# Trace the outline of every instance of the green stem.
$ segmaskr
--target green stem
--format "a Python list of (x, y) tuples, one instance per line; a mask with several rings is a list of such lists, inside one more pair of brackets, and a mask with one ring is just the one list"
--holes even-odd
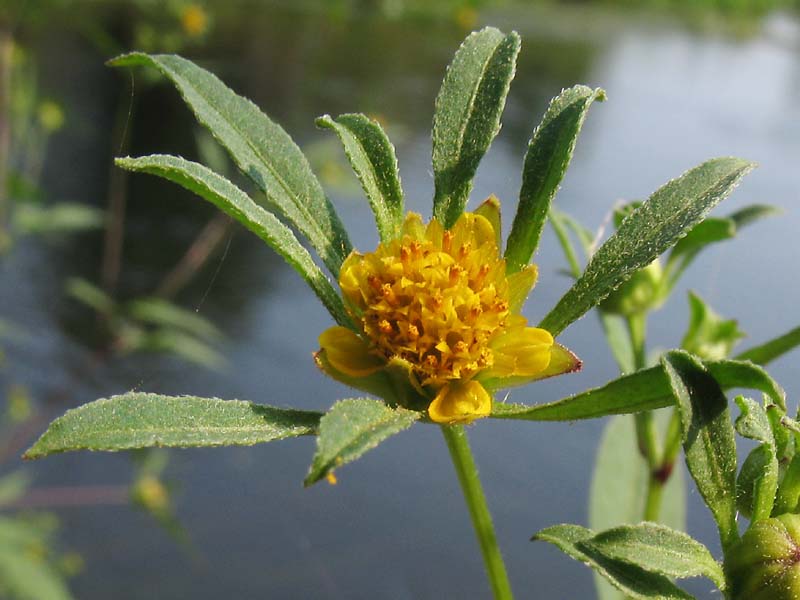
[[(653, 413), (649, 411), (634, 415), (638, 447), (648, 466), (649, 473), (647, 491), (643, 518), (648, 521), (658, 521), (666, 476), (655, 425)], [(639, 370), (646, 366), (646, 312), (628, 317), (627, 323), (634, 356), (635, 369)]]
[(507, 573), (498, 545), (491, 517), (481, 485), (476, 467), (463, 426), (459, 425), (443, 426), (441, 428), (451, 456), (480, 546), (490, 583), (496, 600), (512, 600), (513, 596)]

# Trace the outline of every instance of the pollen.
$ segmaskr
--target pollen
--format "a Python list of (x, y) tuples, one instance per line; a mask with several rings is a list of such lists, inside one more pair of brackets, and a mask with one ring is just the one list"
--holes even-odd
[(342, 266), (340, 283), (350, 311), (359, 322), (374, 352), (388, 360), (399, 358), (409, 362), (422, 385), (439, 385), (455, 379), (467, 380), (479, 371), (493, 366), (494, 358), (491, 341), (505, 332), (509, 314), (509, 290), (505, 265), (496, 244), (496, 236), (489, 221), (478, 215), (467, 213), (460, 218), (451, 230), (446, 230), (434, 219), (425, 227), (418, 214), (410, 214), (405, 222), (402, 237), (379, 245), (375, 252), (366, 254), (353, 253)]

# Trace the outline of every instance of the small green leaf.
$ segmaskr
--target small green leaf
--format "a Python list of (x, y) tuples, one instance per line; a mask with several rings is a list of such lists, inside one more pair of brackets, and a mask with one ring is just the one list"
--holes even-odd
[[(616, 414), (626, 414), (658, 409), (673, 405), (675, 401), (670, 384), (661, 365), (627, 374), (604, 385), (554, 402), (533, 406), (495, 402), (491, 418), (515, 419), (539, 421), (566, 421), (595, 418)], [(767, 393), (776, 404), (785, 406), (785, 393), (763, 369), (751, 363), (728, 360), (704, 362), (710, 374), (725, 389), (741, 387), (756, 389)]]
[(759, 446), (752, 451), (745, 461), (737, 479), (737, 507), (753, 522), (771, 517), (778, 489), (779, 467), (777, 456), (777, 446), (771, 423), (766, 411), (760, 404), (749, 398), (739, 396), (734, 399), (741, 412), (735, 422), (735, 430), (743, 437), (761, 442)]
[(333, 130), (341, 140), (348, 158), (361, 184), (374, 213), (381, 241), (385, 241), (399, 237), (403, 219), (403, 193), (401, 187), (395, 150), (379, 123), (362, 114), (343, 114), (334, 119), (327, 114), (316, 120), (317, 126)]
[(723, 549), (727, 549), (739, 539), (736, 521), (736, 476), (737, 464), (734, 431), (728, 408), (728, 402), (716, 380), (697, 359), (682, 351), (670, 351), (662, 357), (661, 362), (670, 384), (681, 419), (684, 449), (687, 465), (701, 495), (717, 522)]
[(679, 588), (664, 576), (648, 572), (637, 566), (615, 559), (607, 557), (585, 543), (594, 537), (594, 531), (575, 525), (558, 525), (542, 530), (534, 536), (533, 540), (545, 541), (553, 544), (571, 557), (588, 565), (628, 597), (635, 600), (694, 600), (691, 596)]
[(200, 164), (178, 157), (166, 155), (153, 155), (137, 158), (120, 158), (115, 161), (118, 166), (127, 170), (150, 173), (168, 179), (197, 194), (236, 220), (264, 241), (293, 267), (315, 292), (337, 323), (347, 326), (351, 324), (341, 299), (328, 279), (290, 229), (281, 223), (276, 217), (253, 202), (251, 198), (231, 182)]
[(779, 215), (783, 212), (780, 208), (768, 205), (749, 205), (729, 215), (728, 218), (732, 219), (738, 229), (755, 222), (766, 217)]
[(508, 240), (505, 255), (509, 272), (515, 272), (528, 264), (536, 251), (549, 209), (571, 160), (578, 136), (591, 104), (596, 100), (601, 101), (605, 99), (605, 92), (601, 89), (594, 89), (581, 85), (564, 90), (552, 100), (541, 122), (532, 135), (524, 160), (519, 204)]
[(43, 206), (31, 203), (19, 203), (12, 214), (13, 221), (12, 226), (18, 234), (52, 234), (78, 232), (84, 230), (98, 228), (103, 225), (103, 212), (95, 207), (84, 204), (65, 202), (60, 202), (50, 205)]
[(732, 239), (736, 234), (736, 224), (731, 218), (713, 218), (709, 217), (695, 226), (680, 240), (676, 243), (669, 255), (665, 269), (666, 287), (671, 289), (685, 270), (705, 247), (717, 242)]
[[(627, 415), (615, 415), (607, 421), (596, 455), (589, 501), (589, 524), (592, 529), (600, 531), (624, 524), (633, 525), (640, 522), (644, 513), (650, 470), (645, 460), (637, 449), (637, 437), (633, 418)], [(661, 507), (658, 521), (680, 531), (685, 528), (686, 512), (686, 492), (682, 469), (674, 469), (663, 488)], [(596, 575), (595, 580), (599, 600), (621, 600), (625, 597), (601, 577)], [(657, 420), (669, 420), (671, 410), (656, 413)]]
[(754, 163), (734, 158), (718, 158), (706, 162), (668, 183), (658, 190), (623, 222), (620, 227), (593, 256), (584, 273), (543, 320), (539, 326), (557, 335), (567, 326), (579, 318), (637, 271), (649, 264), (663, 252), (673, 245), (692, 227), (701, 221), (712, 207), (728, 195), (744, 175), (754, 167)]
[(341, 264), (351, 249), (346, 232), (303, 154), (288, 134), (250, 101), (238, 95), (226, 86), (214, 75), (182, 57), (174, 55), (149, 55), (141, 53), (132, 53), (115, 58), (108, 63), (113, 66), (150, 66), (156, 68), (174, 84), (201, 124), (206, 127), (227, 150), (241, 171), (251, 179), (266, 195), (271, 206), (276, 209), (307, 238), (331, 272), (337, 276)]
[(316, 435), (321, 413), (271, 407), (243, 401), (213, 399), (188, 396), (173, 397), (156, 394), (130, 392), (125, 394), (95, 401), (69, 411), (51, 423), (47, 430), (25, 454), (24, 459), (34, 459), (61, 452), (79, 450), (115, 451), (151, 447), (204, 447), (234, 445), (250, 445), (304, 435)]
[(726, 320), (722, 318), (696, 294), (690, 291), (689, 295), (690, 315), (690, 323), (681, 345), (684, 350), (705, 360), (716, 360), (728, 358), (735, 344), (746, 335), (739, 329), (737, 320)]
[(720, 588), (724, 588), (724, 575), (721, 567), (715, 560), (707, 548), (686, 534), (656, 523), (645, 522), (635, 525), (624, 525), (601, 532), (589, 539), (581, 543), (607, 557), (638, 566), (646, 571), (678, 579), (703, 576), (709, 578)]
[(210, 340), (221, 340), (223, 336), (213, 323), (196, 312), (185, 309), (173, 303), (163, 299), (154, 297), (135, 299), (127, 306), (130, 316), (139, 321), (157, 325), (173, 327), (198, 337)]
[(748, 361), (761, 365), (765, 365), (774, 360), (800, 346), (800, 327), (796, 327), (787, 333), (746, 351), (740, 354), (736, 358), (737, 360)]
[(317, 450), (310, 469), (304, 483), (308, 486), (318, 481), (341, 466), (355, 460), (389, 437), (406, 429), (421, 417), (421, 413), (400, 408), (390, 408), (380, 401), (363, 398), (338, 401), (320, 421), (319, 434), (317, 441)]
[(755, 440), (768, 445), (774, 449), (776, 444), (769, 418), (764, 408), (757, 402), (752, 399), (741, 396), (736, 396), (735, 401), (741, 412), (735, 422), (735, 430), (742, 436), (749, 439)]
[(111, 316), (116, 310), (116, 305), (113, 299), (101, 289), (93, 284), (81, 278), (73, 277), (68, 279), (65, 286), (67, 295), (75, 299), (101, 314), (107, 316)]
[(72, 600), (73, 596), (69, 592), (61, 574), (43, 559), (25, 551), (25, 548), (0, 548), (0, 581), (3, 587), (3, 591), (7, 591), (16, 600)]
[(604, 311), (598, 311), (599, 318), (607, 340), (608, 345), (622, 374), (635, 372), (636, 359), (629, 332), (626, 325), (624, 318), (618, 315), (609, 314)]
[(745, 460), (737, 478), (736, 504), (739, 511), (752, 522), (766, 519), (771, 516), (776, 499), (779, 481), (779, 467), (775, 454), (774, 448), (766, 444), (762, 444), (752, 450)]
[(500, 120), (509, 88), (515, 72), (516, 59), (520, 48), (520, 37), (514, 32), (506, 35), (494, 28), (488, 27), (468, 36), (457, 51), (447, 71), (436, 101), (432, 137), (433, 145), (432, 158), (435, 184), (434, 217), (447, 228), (451, 228), (463, 210), (472, 187), (472, 181), (480, 161), (500, 129)]

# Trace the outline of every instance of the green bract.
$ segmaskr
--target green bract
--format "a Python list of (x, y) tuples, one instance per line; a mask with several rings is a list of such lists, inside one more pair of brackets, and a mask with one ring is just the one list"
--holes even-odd
[(727, 555), (724, 565), (725, 572), (730, 590), (730, 600), (796, 600), (800, 595), (800, 516), (793, 514), (786, 514), (754, 524)]

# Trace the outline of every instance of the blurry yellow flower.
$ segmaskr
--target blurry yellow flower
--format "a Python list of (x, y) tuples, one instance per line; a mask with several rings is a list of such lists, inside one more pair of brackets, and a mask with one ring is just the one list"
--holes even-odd
[(341, 267), (339, 282), (348, 309), (357, 325), (359, 332), (338, 325), (322, 333), (317, 361), (324, 371), (338, 380), (412, 408), (427, 408), (429, 419), (439, 423), (464, 423), (490, 415), (494, 390), (577, 369), (581, 364), (569, 351), (556, 344), (548, 331), (530, 326), (519, 311), (537, 276), (534, 264), (509, 276), (498, 247), (499, 210), (496, 199), (491, 199), (476, 213), (464, 213), (450, 230), (445, 230), (434, 218), (426, 227), (418, 214), (408, 214), (399, 238), (380, 244), (373, 254), (351, 253)]
[(181, 24), (187, 35), (196, 37), (201, 36), (207, 31), (209, 19), (205, 10), (202, 6), (195, 4), (189, 4), (183, 10), (181, 16)]

